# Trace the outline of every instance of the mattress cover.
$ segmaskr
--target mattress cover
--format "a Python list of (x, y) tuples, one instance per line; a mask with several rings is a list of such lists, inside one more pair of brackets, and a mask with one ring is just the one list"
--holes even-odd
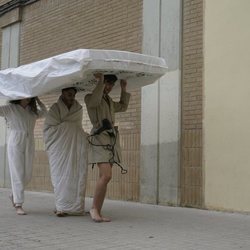
[[(167, 72), (167, 66), (165, 60), (162, 58), (132, 52), (111, 50), (83, 49), (78, 49), (35, 62), (14, 68), (10, 68), (0, 71), (0, 99), (18, 99), (44, 95), (58, 92), (62, 89), (71, 86), (75, 87), (79, 90), (87, 93), (92, 91), (96, 85), (96, 80), (93, 74), (99, 72), (105, 74), (115, 74), (118, 78), (127, 80), (128, 84), (127, 89), (129, 90), (147, 85), (153, 83)], [(119, 90), (119, 84), (116, 84), (115, 89)]]

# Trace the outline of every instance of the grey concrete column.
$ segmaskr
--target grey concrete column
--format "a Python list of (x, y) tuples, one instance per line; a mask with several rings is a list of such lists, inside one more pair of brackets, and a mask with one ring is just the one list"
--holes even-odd
[[(156, 204), (158, 203), (159, 171), (159, 145), (158, 141), (159, 135), (159, 105), (158, 100), (159, 90), (158, 90), (160, 84), (156, 83), (142, 88), (142, 102), (141, 125), (141, 144), (140, 179), (140, 201), (142, 202)], [(147, 0), (143, 0), (143, 53), (151, 55), (159, 55), (160, 33), (160, 0), (153, 1)]]
[[(1, 65), (1, 69), (5, 69), (11, 67), (17, 67), (19, 63), (19, 55), (20, 27), (20, 23), (15, 23), (2, 29), (2, 42)], [(6, 122), (5, 119), (1, 117), (0, 120), (0, 187), (10, 187), (10, 177), (8, 169), (8, 161), (6, 152), (7, 134)], [(5, 105), (6, 101), (0, 99), (0, 105)]]
[(179, 152), (180, 130), (180, 85), (181, 81), (180, 70), (180, 41), (181, 21), (182, 13), (180, 0), (160, 0), (154, 1), (148, 0), (144, 0), (143, 5), (143, 53), (163, 57), (167, 62), (170, 71), (156, 83), (152, 85), (142, 88), (142, 115), (141, 150), (141, 175), (140, 198), (142, 202), (161, 204), (166, 204), (177, 205), (179, 201)]
[[(6, 128), (5, 119), (1, 117), (0, 118), (0, 187), (4, 187), (5, 186), (5, 182), (6, 160)], [(5, 101), (1, 100), (0, 101), (0, 105), (4, 105), (5, 103)]]

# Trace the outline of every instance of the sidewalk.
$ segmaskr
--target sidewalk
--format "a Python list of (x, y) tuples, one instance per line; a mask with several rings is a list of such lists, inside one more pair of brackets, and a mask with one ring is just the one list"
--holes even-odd
[[(46, 250), (66, 249), (71, 250), (143, 250), (147, 249), (174, 250), (250, 250), (250, 215), (217, 212), (194, 209), (157, 206), (137, 203), (114, 201), (105, 201), (104, 208), (104, 214), (114, 219), (109, 223), (96, 223), (92, 222), (89, 216), (57, 218), (53, 213), (54, 204), (53, 195), (49, 193), (26, 192), (26, 201), (24, 207), (28, 214), (25, 216), (17, 216), (7, 197), (11, 190), (5, 189), (0, 189), (0, 249), (3, 250)], [(86, 209), (89, 210), (91, 203), (91, 199), (86, 198)]]

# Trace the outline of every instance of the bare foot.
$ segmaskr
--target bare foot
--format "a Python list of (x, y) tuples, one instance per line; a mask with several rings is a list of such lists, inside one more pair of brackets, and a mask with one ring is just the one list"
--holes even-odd
[(64, 217), (68, 215), (67, 213), (60, 211), (56, 211), (55, 215), (56, 213), (56, 216), (60, 217)]
[(22, 207), (20, 206), (16, 206), (15, 209), (16, 207), (16, 211), (17, 215), (26, 215), (26, 214)]
[(111, 219), (106, 217), (102, 217), (102, 221), (105, 222), (111, 222)]
[(96, 222), (103, 222), (103, 219), (99, 214), (97, 210), (92, 208), (89, 212), (90, 212), (90, 215), (93, 221)]

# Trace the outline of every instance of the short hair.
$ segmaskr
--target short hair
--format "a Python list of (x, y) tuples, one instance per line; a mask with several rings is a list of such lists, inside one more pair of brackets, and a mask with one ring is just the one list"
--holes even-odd
[(106, 82), (114, 84), (117, 80), (118, 79), (116, 75), (112, 74), (106, 74), (108, 75), (104, 75), (104, 81), (106, 81)]
[(77, 89), (74, 87), (66, 87), (68, 88), (64, 88), (63, 87), (62, 92), (65, 91), (71, 90), (71, 89), (75, 91), (75, 93), (77, 93)]
[(14, 104), (20, 104), (21, 100), (22, 99), (17, 99), (19, 100), (10, 100), (9, 103)]

